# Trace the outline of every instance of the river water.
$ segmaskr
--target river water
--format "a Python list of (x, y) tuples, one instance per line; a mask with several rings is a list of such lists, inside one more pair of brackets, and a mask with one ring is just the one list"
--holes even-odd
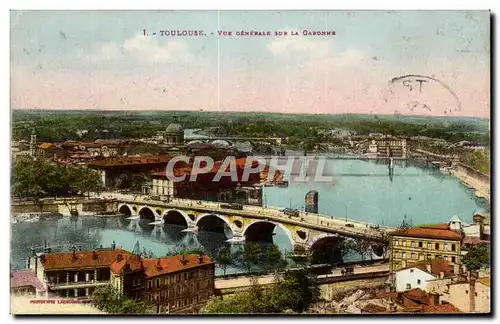
[[(458, 215), (464, 222), (470, 222), (474, 211), (487, 209), (485, 203), (474, 196), (473, 191), (461, 184), (459, 180), (450, 175), (443, 174), (434, 168), (414, 165), (405, 161), (395, 161), (394, 176), (389, 177), (386, 162), (357, 160), (328, 160), (327, 167), (333, 178), (332, 182), (291, 182), (288, 188), (264, 187), (264, 203), (270, 206), (304, 209), (304, 195), (311, 189), (319, 192), (319, 210), (321, 214), (370, 222), (388, 226), (399, 226), (405, 216), (413, 225), (446, 222), (454, 215)], [(243, 246), (227, 244), (225, 234), (201, 232), (196, 234), (182, 232), (183, 228), (176, 225), (162, 225), (141, 227), (133, 221), (122, 221), (116, 216), (82, 216), (47, 220), (31, 223), (19, 223), (11, 225), (11, 267), (16, 268), (23, 268), (32, 247), (40, 248), (47, 244), (55, 249), (69, 250), (73, 244), (84, 249), (102, 246), (109, 247), (114, 241), (117, 246), (132, 251), (137, 241), (142, 250), (151, 251), (156, 257), (184, 248), (201, 247), (213, 257), (222, 246), (227, 245), (235, 252)], [(292, 246), (284, 232), (277, 227), (273, 239), (283, 252), (291, 251)], [(227, 273), (240, 272), (245, 268), (235, 263), (227, 269)], [(356, 259), (360, 256), (350, 255), (347, 259)], [(217, 269), (217, 273), (221, 273), (222, 269)]]

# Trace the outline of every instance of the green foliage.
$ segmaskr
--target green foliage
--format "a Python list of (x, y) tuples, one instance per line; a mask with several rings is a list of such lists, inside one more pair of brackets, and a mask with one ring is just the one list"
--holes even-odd
[(13, 196), (23, 198), (30, 198), (36, 200), (47, 197), (67, 196), (77, 194), (88, 194), (91, 192), (98, 193), (103, 190), (103, 186), (101, 178), (97, 172), (84, 167), (68, 166), (63, 166), (40, 159), (36, 160), (28, 159), (17, 159), (13, 166), (12, 175), (12, 180)]
[(481, 150), (469, 152), (462, 154), (461, 158), (464, 163), (468, 165), (477, 170), (486, 174), (490, 174), (490, 155), (489, 151)]
[(490, 250), (488, 245), (484, 244), (480, 244), (478, 245), (474, 245), (469, 251), (463, 258), (463, 262), (468, 270), (478, 270), (484, 267), (490, 267)]
[(318, 300), (319, 296), (319, 289), (317, 283), (307, 270), (286, 273), (282, 280), (273, 284), (271, 288), (265, 289), (254, 283), (248, 292), (239, 293), (223, 298), (216, 298), (209, 302), (203, 311), (205, 313), (232, 314), (261, 314), (293, 312), (300, 313), (306, 311), (310, 304)]
[(216, 263), (223, 269), (224, 276), (226, 273), (227, 267), (231, 264), (232, 260), (231, 252), (229, 247), (226, 246), (221, 249), (220, 249), (218, 253), (215, 257), (215, 258)]
[(286, 267), (286, 262), (278, 246), (274, 244), (272, 244), (268, 246), (266, 253), (266, 263), (267, 267), (275, 271), (282, 270)]
[(251, 271), (252, 267), (253, 266), (258, 264), (260, 259), (261, 249), (259, 244), (254, 242), (249, 242), (251, 243), (246, 244), (243, 253), (243, 260), (244, 264), (248, 271), (249, 272)]
[(107, 313), (116, 314), (144, 314), (149, 313), (150, 305), (144, 302), (139, 300), (129, 299), (119, 294), (117, 290), (110, 285), (105, 286), (96, 288), (94, 292), (91, 297), (92, 301), (97, 308)]

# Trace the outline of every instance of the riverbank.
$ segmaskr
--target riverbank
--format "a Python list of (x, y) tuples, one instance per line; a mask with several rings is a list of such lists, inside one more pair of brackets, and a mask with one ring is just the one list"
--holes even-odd
[(469, 175), (465, 172), (460, 170), (450, 169), (451, 174), (460, 179), (463, 184), (469, 188), (475, 190), (475, 195), (479, 198), (485, 198), (490, 204), (490, 184), (475, 178)]

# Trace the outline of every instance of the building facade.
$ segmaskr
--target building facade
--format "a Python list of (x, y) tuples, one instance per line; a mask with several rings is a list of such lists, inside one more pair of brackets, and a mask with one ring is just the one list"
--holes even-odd
[(448, 224), (440, 224), (402, 229), (391, 232), (390, 247), (391, 251), (390, 256), (390, 267), (391, 273), (395, 271), (409, 266), (414, 263), (440, 258), (446, 261), (452, 265), (461, 265), (461, 248), (462, 234), (449, 228)]
[(458, 266), (454, 267), (444, 260), (438, 258), (431, 260), (414, 263), (406, 268), (395, 271), (393, 275), (395, 284), (395, 290), (399, 292), (411, 290), (417, 288), (424, 290), (430, 281), (452, 275), (460, 269)]
[(120, 293), (130, 298), (142, 300), (157, 307), (157, 312), (186, 313), (196, 312), (215, 294), (215, 264), (208, 256), (195, 254), (172, 256), (160, 258), (144, 258), (122, 249), (111, 248), (91, 251), (75, 251), (70, 252), (37, 254), (30, 262), (30, 267), (40, 281), (46, 284), (49, 294), (53, 296), (88, 299), (96, 288), (109, 285), (113, 287)]

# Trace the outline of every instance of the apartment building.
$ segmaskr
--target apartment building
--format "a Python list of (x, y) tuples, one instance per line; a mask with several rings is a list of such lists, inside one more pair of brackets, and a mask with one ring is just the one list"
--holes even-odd
[(450, 229), (449, 224), (438, 224), (436, 225), (428, 225), (409, 228), (399, 229), (390, 233), (391, 238), (390, 243), (391, 254), (390, 255), (390, 267), (391, 273), (400, 269), (406, 268), (412, 264), (422, 261), (431, 260), (439, 257), (452, 265), (461, 265), (461, 246), (462, 236), (461, 232)]

